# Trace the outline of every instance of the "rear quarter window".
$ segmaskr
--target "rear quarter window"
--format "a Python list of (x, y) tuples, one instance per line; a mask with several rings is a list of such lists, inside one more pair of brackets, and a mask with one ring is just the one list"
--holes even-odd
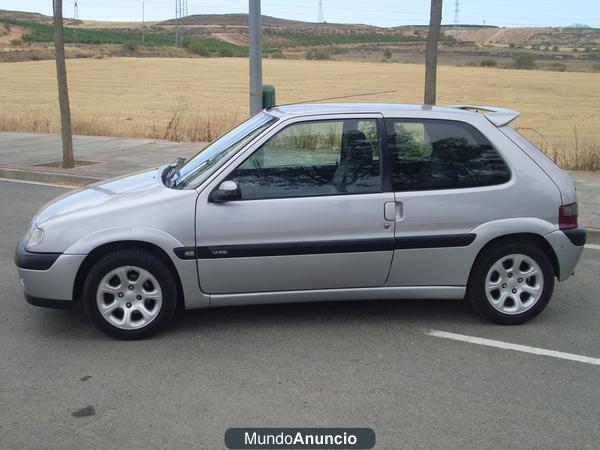
[(461, 122), (438, 120), (397, 119), (386, 119), (386, 128), (388, 144), (392, 158), (392, 177), (394, 191), (408, 191), (465, 188), (501, 184), (510, 180), (510, 170), (498, 152), (484, 136), (471, 125)]

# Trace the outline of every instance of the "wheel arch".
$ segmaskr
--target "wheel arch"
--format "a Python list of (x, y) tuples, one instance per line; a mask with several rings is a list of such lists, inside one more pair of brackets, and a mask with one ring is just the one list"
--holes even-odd
[(523, 233), (514, 233), (497, 236), (486, 243), (478, 252), (470, 271), (469, 280), (470, 280), (474, 269), (477, 265), (481, 257), (491, 248), (502, 243), (507, 242), (513, 243), (518, 242), (530, 244), (533, 244), (544, 252), (550, 261), (556, 278), (560, 278), (560, 267), (557, 255), (552, 247), (543, 236), (535, 233), (525, 232)]
[(176, 282), (177, 292), (177, 307), (182, 308), (185, 300), (182, 283), (178, 272), (173, 262), (164, 249), (157, 245), (146, 241), (138, 240), (121, 240), (104, 243), (98, 246), (88, 253), (88, 254), (81, 264), (76, 275), (73, 287), (73, 301), (76, 302), (81, 298), (86, 277), (93, 265), (104, 256), (117, 250), (133, 248), (146, 250), (158, 257), (170, 270)]

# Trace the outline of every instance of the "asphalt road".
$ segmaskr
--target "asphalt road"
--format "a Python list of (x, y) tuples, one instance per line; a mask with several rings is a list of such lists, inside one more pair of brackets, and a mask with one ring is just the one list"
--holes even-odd
[(46, 447), (109, 448), (224, 448), (223, 434), (228, 427), (256, 426), (371, 427), (377, 432), (377, 448), (488, 448), (492, 447), (547, 448), (597, 448), (600, 444), (600, 366), (439, 338), (426, 334), (432, 329), (600, 358), (600, 250), (587, 248), (574, 278), (557, 285), (554, 298), (544, 313), (529, 324), (505, 328), (482, 321), (459, 301), (397, 301), (239, 307), (186, 312), (167, 331), (148, 341), (122, 342), (105, 337), (89, 323), (81, 309), (62, 311), (37, 308), (25, 304), (13, 262), (14, 245), (38, 207), (66, 190), (60, 188), (0, 181), (0, 448)]

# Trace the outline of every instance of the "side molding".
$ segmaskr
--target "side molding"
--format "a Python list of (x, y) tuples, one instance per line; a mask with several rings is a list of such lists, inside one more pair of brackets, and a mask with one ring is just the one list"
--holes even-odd
[(464, 247), (469, 245), (476, 239), (476, 234), (472, 233), (462, 234), (404, 237), (385, 239), (323, 241), (229, 245), (222, 245), (199, 247), (179, 247), (174, 249), (174, 253), (181, 259), (202, 259), (235, 258), (324, 254), (341, 253), (353, 253), (391, 251), (398, 249), (436, 248), (449, 247)]

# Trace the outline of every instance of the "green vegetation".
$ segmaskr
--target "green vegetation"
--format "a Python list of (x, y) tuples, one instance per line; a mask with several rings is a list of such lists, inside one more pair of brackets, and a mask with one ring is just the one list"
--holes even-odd
[(480, 61), (480, 66), (485, 67), (496, 67), (498, 64), (497, 60), (492, 58), (485, 58)]
[[(264, 49), (265, 53), (271, 53), (283, 47), (306, 46), (337, 45), (341, 44), (401, 42), (424, 41), (424, 37), (412, 35), (406, 36), (395, 33), (322, 33), (309, 34), (298, 32), (275, 32), (270, 34), (283, 41), (279, 44), (271, 44)], [(132, 43), (142, 44), (142, 33), (138, 30), (92, 29), (64, 27), (65, 43), (98, 44), (117, 44), (128, 46)], [(53, 25), (47, 24), (2, 18), (0, 22), (26, 27), (31, 31), (23, 35), (22, 40), (26, 42), (53, 42)], [(196, 38), (192, 36), (185, 39), (189, 41), (202, 43), (211, 53), (216, 53), (223, 56), (232, 56), (245, 55), (248, 51), (247, 47), (233, 44), (216, 39), (208, 38)], [(169, 47), (175, 45), (175, 33), (157, 27), (151, 27), (145, 31), (144, 45)]]
[(192, 41), (185, 39), (183, 45), (190, 53), (205, 57), (210, 56), (210, 52), (207, 46), (200, 42), (196, 41)]
[[(134, 51), (142, 42), (142, 31), (126, 31), (106, 29), (77, 29), (69, 27), (64, 27), (65, 43), (98, 44), (122, 44), (127, 51)], [(195, 48), (190, 52), (198, 54), (200, 44), (205, 47), (208, 52), (215, 53), (223, 52), (233, 55), (243, 55), (248, 53), (247, 47), (240, 46), (216, 39), (202, 39), (186, 38), (184, 46), (189, 49), (190, 45)], [(26, 27), (31, 31), (22, 35), (22, 40), (26, 42), (53, 42), (54, 25), (1, 18), (0, 22)], [(143, 41), (145, 46), (161, 46), (166, 47), (175, 46), (175, 34), (153, 27), (150, 31), (146, 31)]]
[(274, 59), (285, 59), (285, 56), (282, 50), (280, 49), (270, 52), (270, 57)]
[(127, 43), (123, 44), (124, 51), (133, 52), (137, 51), (138, 47), (138, 43), (134, 41), (128, 41)]
[(210, 56), (211, 53), (217, 53), (217, 55), (222, 57), (241, 56), (247, 55), (248, 51), (247, 47), (243, 47), (219, 40), (214, 38), (202, 39), (186, 38), (183, 43), (184, 47), (191, 53), (206, 57)]
[(383, 55), (385, 59), (390, 59), (392, 56), (392, 51), (389, 49), (385, 49)]
[(409, 36), (393, 33), (319, 33), (311, 34), (291, 31), (289, 32), (274, 32), (270, 34), (287, 42), (280, 46), (309, 46), (326, 45), (349, 44), (367, 43), (388, 42), (403, 42), (424, 41), (423, 37), (411, 35)]
[(564, 64), (556, 62), (552, 63), (548, 66), (549, 70), (563, 72), (567, 70), (567, 66)]
[(234, 55), (233, 51), (231, 49), (227, 48), (220, 48), (217, 53), (219, 57), (233, 57)]
[(513, 63), (515, 68), (520, 69), (533, 69), (535, 66), (536, 56), (532, 54), (520, 54), (515, 57)]
[(326, 50), (328, 49), (311, 49), (306, 52), (305, 57), (308, 60), (326, 60), (330, 59), (330, 53)]
[[(77, 29), (70, 27), (64, 27), (64, 37), (66, 43), (101, 44), (119, 44), (124, 45), (131, 42), (142, 43), (142, 32), (130, 31), (90, 29)], [(0, 22), (21, 26), (28, 28), (31, 32), (23, 34), (22, 40), (26, 42), (52, 42), (54, 37), (54, 29), (53, 25), (2, 18)], [(170, 46), (174, 45), (175, 39), (174, 33), (163, 32), (159, 33), (153, 32), (147, 32), (144, 39), (145, 45), (152, 46)]]

